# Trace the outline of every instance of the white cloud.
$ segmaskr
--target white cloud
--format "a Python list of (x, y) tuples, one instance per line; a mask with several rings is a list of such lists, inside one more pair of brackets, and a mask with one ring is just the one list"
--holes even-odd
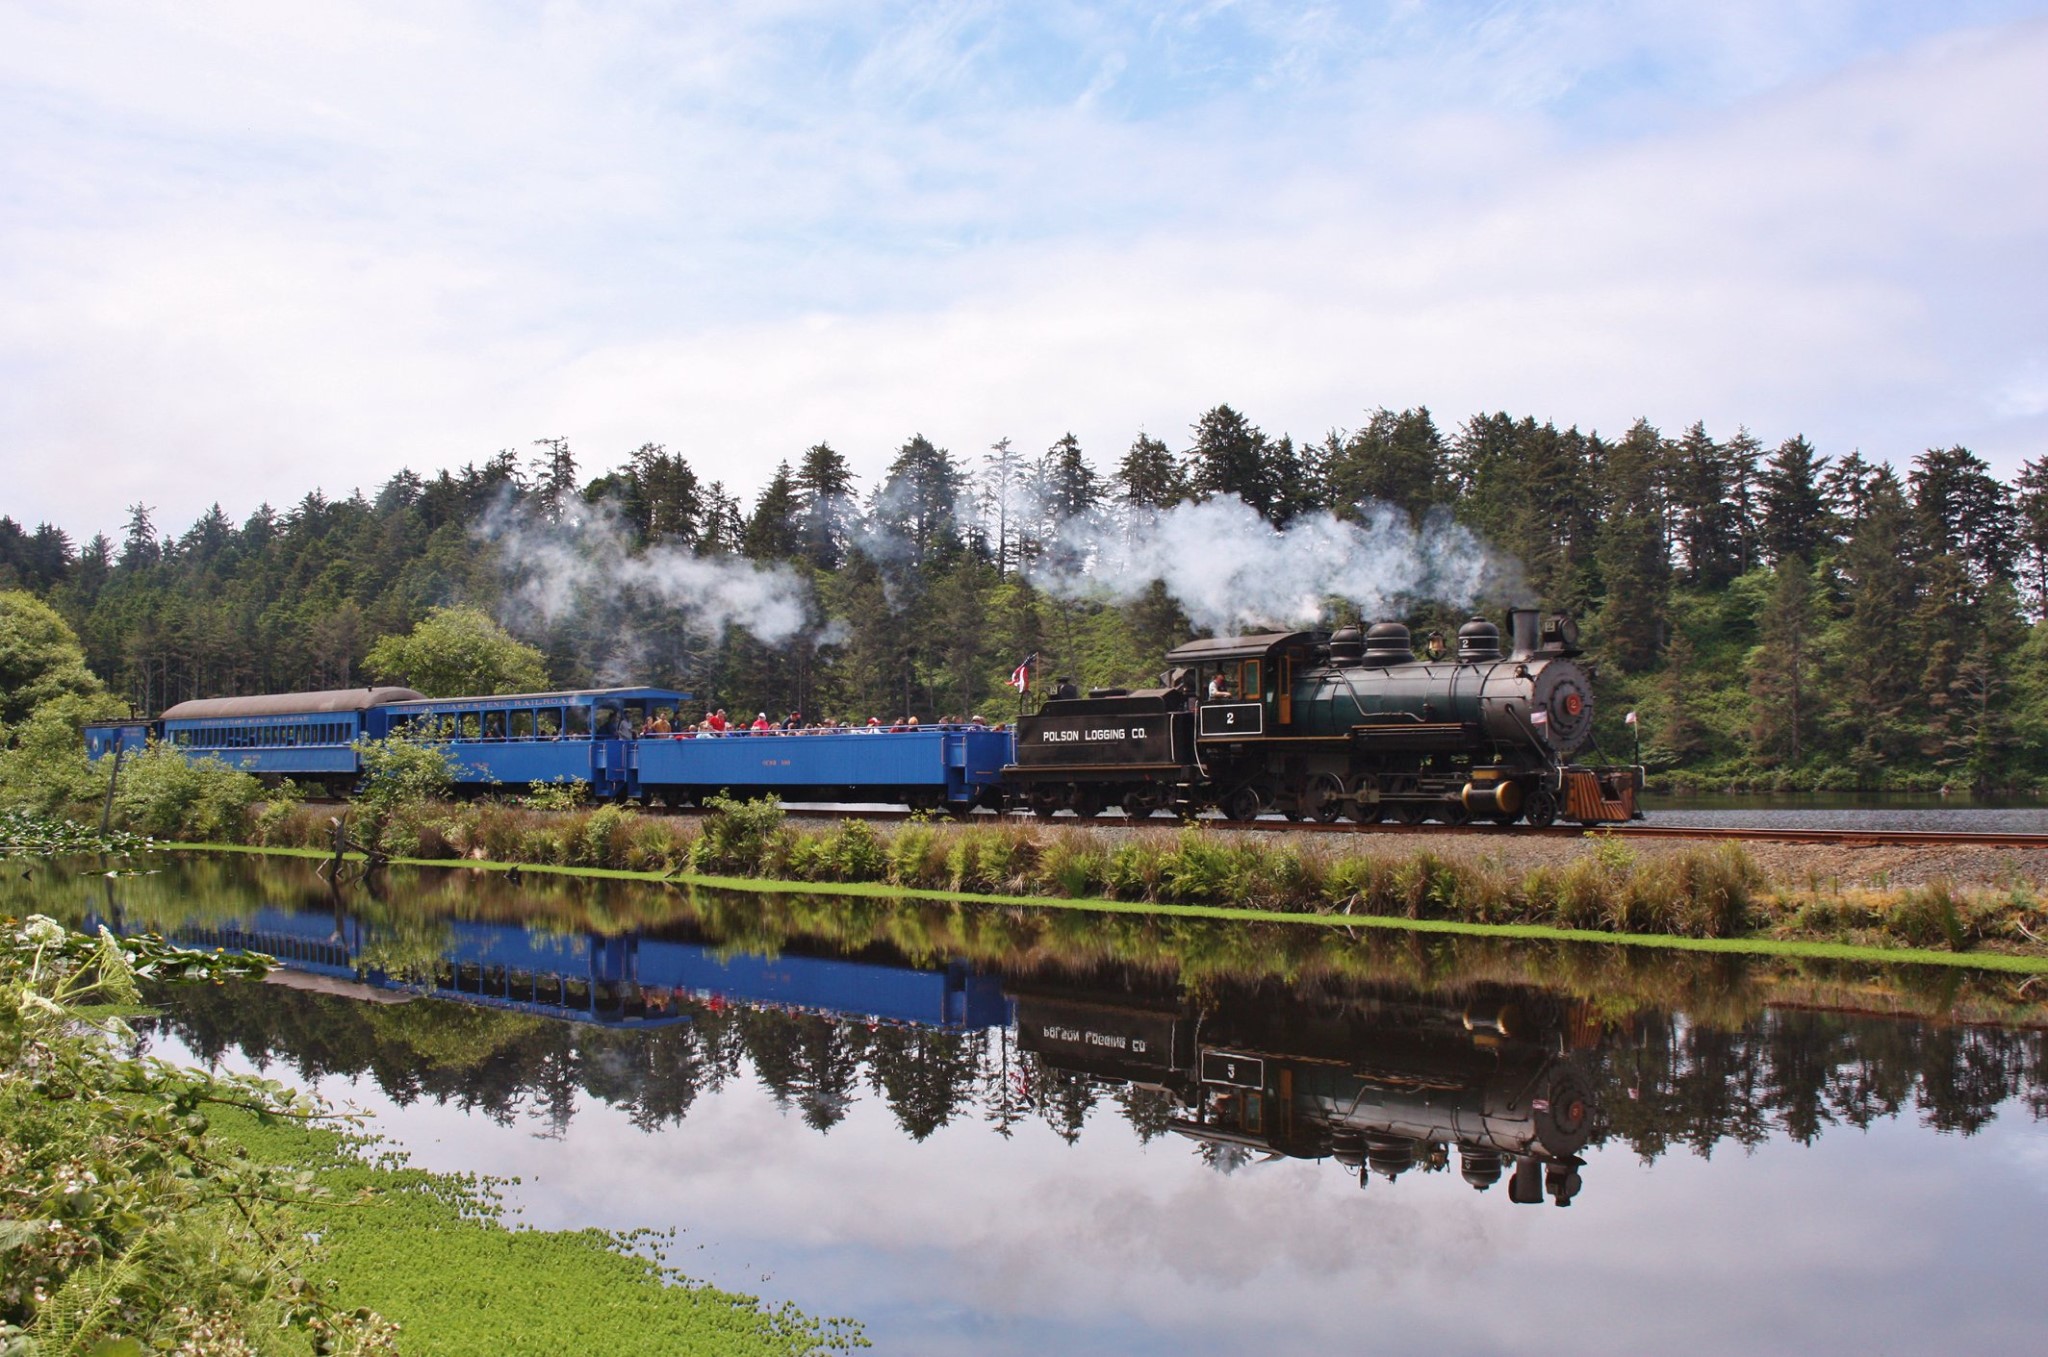
[(1256, 5), (1142, 16), (1090, 9), (742, 7), (679, 18), (625, 4), (519, 10), (452, 4), (306, 12), (240, 5), (11, 10), (0, 19), (0, 177), (0, 426), (11, 477), (2, 511), (90, 533), (140, 498), (177, 526), (217, 497), (232, 511), (453, 463), (563, 433), (592, 468), (651, 438), (685, 451), (702, 473), (751, 490), (774, 462), (826, 437), (870, 473), (914, 430), (970, 455), (1004, 434), (1033, 449), (1071, 428), (1104, 465), (1142, 428), (1175, 442), (1204, 407), (1228, 399), (1270, 431), (1312, 438), (1378, 404), (1429, 403), (1446, 424), (1492, 407), (1613, 430), (1635, 418), (1812, 436), (1824, 451), (1908, 458), (1927, 445), (1967, 442), (2008, 470), (2048, 442), (2035, 358), (2045, 316), (2048, 25), (2029, 21), (1930, 36), (1931, 19), (1869, 18), (1853, 5), (1492, 7), (1474, 19), (1415, 6), (1300, 12)]

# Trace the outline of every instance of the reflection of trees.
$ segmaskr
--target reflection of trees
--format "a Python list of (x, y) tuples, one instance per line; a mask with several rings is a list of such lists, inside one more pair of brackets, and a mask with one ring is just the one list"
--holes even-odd
[(911, 1027), (883, 1027), (876, 1031), (870, 1051), (869, 1086), (882, 1094), (904, 1131), (919, 1142), (947, 1123), (969, 1101), (972, 1090), (982, 1082), (980, 1057), (987, 1045), (964, 1034)]
[(2017, 1096), (2037, 1119), (2048, 1110), (2048, 1044), (2040, 1032), (1772, 1010), (1744, 1028), (1732, 1030), (1665, 1021), (1639, 1022), (1633, 1038), (1608, 1044), (1600, 1050), (1604, 1135), (1625, 1142), (1648, 1160), (1681, 1143), (1704, 1155), (1724, 1139), (1753, 1145), (1775, 1131), (1808, 1143), (1830, 1124), (1864, 1127), (1913, 1107), (1928, 1126), (1970, 1134), (1990, 1123), (2001, 1105)]
[[(534, 1115), (560, 1127), (584, 1097), (622, 1109), (644, 1130), (680, 1122), (701, 1095), (750, 1072), (784, 1106), (820, 1132), (838, 1124), (862, 1094), (880, 1096), (908, 1136), (921, 1140), (961, 1116), (986, 1120), (1003, 1133), (1033, 1117), (1070, 1142), (1078, 1138), (1094, 1108), (1109, 1106), (1144, 1139), (1164, 1132), (1176, 1108), (1165, 1090), (1115, 1085), (1020, 1052), (1008, 1030), (951, 1032), (811, 1014), (683, 1005), (690, 1022), (650, 1029), (607, 1028), (431, 1000), (386, 1007), (270, 986), (169, 990), (160, 1020), (204, 1060), (238, 1048), (260, 1066), (287, 1065), (297, 1078), (370, 1076), (396, 1102), (443, 1101), (505, 1121)], [(2042, 1032), (1775, 1009), (1739, 1027), (1642, 1014), (1615, 1025), (1582, 1055), (1600, 1111), (1597, 1141), (1624, 1144), (1647, 1160), (1682, 1145), (1704, 1155), (1723, 1144), (1752, 1145), (1776, 1133), (1809, 1143), (1831, 1125), (1861, 1126), (1910, 1112), (1937, 1129), (1973, 1134), (2015, 1100), (2036, 1118), (2048, 1115), (2048, 1039)]]
[(746, 1050), (758, 1076), (774, 1095), (779, 1107), (796, 1106), (810, 1127), (824, 1132), (842, 1120), (858, 1094), (863, 1060), (869, 1049), (868, 1032), (853, 1023), (837, 1022), (815, 1015), (794, 1015), (776, 1011), (743, 1011), (738, 1015)]

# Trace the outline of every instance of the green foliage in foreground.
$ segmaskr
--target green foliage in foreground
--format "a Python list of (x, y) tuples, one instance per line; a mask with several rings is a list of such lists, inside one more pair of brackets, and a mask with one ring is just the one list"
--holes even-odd
[(508, 1227), (489, 1183), (470, 1176), (430, 1174), (391, 1156), (370, 1165), (351, 1138), (325, 1131), (246, 1120), (226, 1129), (260, 1163), (309, 1165), (334, 1202), (369, 1196), (372, 1208), (307, 1206), (297, 1214), (320, 1234), (324, 1258), (345, 1293), (403, 1319), (403, 1348), (409, 1357), (544, 1357), (589, 1352), (609, 1357), (817, 1353), (869, 1346), (856, 1324), (810, 1320), (789, 1306), (764, 1310), (755, 1299), (688, 1283), (659, 1259), (664, 1237), (641, 1233), (620, 1236), (597, 1230), (548, 1232)]
[(266, 959), (185, 951), (152, 938), (83, 937), (40, 915), (0, 932), (0, 1355), (252, 1354), (397, 1353), (397, 1325), (359, 1303), (368, 1300), (404, 1324), (404, 1353), (802, 1354), (866, 1346), (857, 1326), (762, 1308), (754, 1299), (689, 1284), (650, 1255), (652, 1240), (590, 1232), (547, 1233), (507, 1228), (486, 1183), (364, 1160), (361, 1138), (313, 1125), (323, 1109), (272, 1081), (192, 1070), (128, 1053), (135, 1037), (118, 1013), (136, 1008), (140, 981), (224, 982), (261, 976)]
[(22, 857), (56, 857), (69, 855), (106, 853), (124, 855), (147, 851), (153, 846), (148, 837), (117, 829), (102, 833), (95, 828), (69, 820), (35, 814), (19, 809), (0, 809), (0, 860)]
[(271, 1081), (206, 1073), (127, 1053), (135, 1037), (112, 1005), (133, 1008), (141, 980), (224, 982), (263, 973), (265, 959), (196, 953), (146, 938), (85, 937), (37, 915), (0, 933), (0, 1352), (27, 1357), (43, 1354), (393, 1352), (390, 1327), (370, 1311), (342, 1312), (308, 1270), (313, 1255), (284, 1212), (323, 1191), (286, 1163), (254, 1163), (211, 1132), (211, 1118), (231, 1108), (258, 1124), (315, 1116), (315, 1106)]

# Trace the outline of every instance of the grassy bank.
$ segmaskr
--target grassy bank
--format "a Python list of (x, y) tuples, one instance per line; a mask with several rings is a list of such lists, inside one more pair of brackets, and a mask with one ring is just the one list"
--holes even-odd
[[(625, 806), (560, 812), (489, 803), (424, 803), (400, 808), (381, 828), (381, 843), (399, 859), (625, 872), (649, 876), (953, 894), (1009, 901), (1086, 901), (1100, 907), (1177, 907), (1222, 917), (1325, 916), (1400, 922), (1411, 927), (1471, 925), (1534, 937), (1660, 938), (1745, 951), (1764, 944), (1845, 957), (1879, 958), (1901, 948), (1986, 959), (2048, 957), (2048, 904), (2034, 886), (2019, 881), (1994, 889), (1934, 882), (1885, 888), (1773, 881), (1740, 845), (1721, 844), (1642, 854), (1619, 839), (1599, 840), (1571, 862), (1522, 868), (1498, 858), (1372, 848), (1349, 836), (1288, 839), (1196, 827), (1108, 829), (1010, 823), (792, 823), (771, 803), (718, 802), (712, 814), (692, 820), (644, 816)], [(322, 848), (332, 841), (331, 810), (279, 804), (251, 817), (244, 842), (265, 847)]]
[(400, 1156), (366, 1156), (358, 1140), (327, 1130), (233, 1115), (215, 1119), (220, 1134), (256, 1161), (310, 1172), (330, 1199), (294, 1207), (295, 1223), (319, 1235), (324, 1266), (343, 1294), (399, 1323), (399, 1348), (409, 1357), (552, 1357), (577, 1352), (668, 1357), (825, 1353), (868, 1346), (856, 1324), (813, 1320), (789, 1307), (766, 1309), (754, 1298), (691, 1283), (661, 1262), (659, 1236), (617, 1236), (596, 1230), (537, 1231), (508, 1222), (491, 1184), (473, 1177), (430, 1173), (406, 1164)]
[(649, 1255), (648, 1240), (510, 1229), (485, 1182), (417, 1171), (388, 1158), (372, 1163), (314, 1101), (268, 1080), (189, 1069), (135, 1052), (136, 1035), (121, 1014), (141, 1015), (142, 982), (211, 986), (260, 977), (264, 959), (172, 948), (154, 937), (85, 936), (34, 914), (23, 924), (0, 919), (0, 1354), (120, 1357), (152, 1351), (247, 1357), (263, 1354), (679, 1353), (806, 1354), (866, 1346), (857, 1327), (761, 1307), (754, 1298), (689, 1284)]

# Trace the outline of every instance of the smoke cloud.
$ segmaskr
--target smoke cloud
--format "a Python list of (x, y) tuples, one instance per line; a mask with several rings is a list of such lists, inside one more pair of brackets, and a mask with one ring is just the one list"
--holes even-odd
[(1069, 520), (1025, 569), (1034, 583), (1057, 596), (1125, 601), (1137, 597), (1158, 581), (1197, 625), (1221, 633), (1251, 627), (1310, 626), (1330, 618), (1334, 604), (1351, 606), (1365, 619), (1396, 617), (1425, 602), (1469, 606), (1483, 599), (1522, 599), (1527, 593), (1519, 563), (1495, 550), (1444, 511), (1432, 511), (1419, 526), (1394, 505), (1363, 505), (1361, 523), (1320, 511), (1299, 517), (1278, 529), (1234, 495), (1157, 510), (1137, 509), (1119, 520), (1099, 511)]
[[(770, 645), (784, 642), (802, 632), (812, 611), (809, 585), (789, 566), (699, 554), (685, 546), (660, 543), (635, 551), (635, 536), (611, 505), (577, 506), (574, 517), (553, 523), (516, 504), (487, 516), (479, 534), (496, 547), (509, 584), (507, 600), (529, 632), (533, 623), (574, 633), (581, 651), (604, 682), (648, 682), (652, 638), (674, 639), (680, 632), (718, 638), (735, 627)], [(685, 658), (671, 654), (669, 668)]]

